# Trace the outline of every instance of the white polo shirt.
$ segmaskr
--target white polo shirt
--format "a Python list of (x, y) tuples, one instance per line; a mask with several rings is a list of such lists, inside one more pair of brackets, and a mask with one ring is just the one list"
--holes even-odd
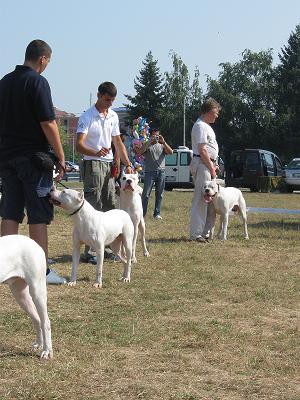
[[(77, 134), (85, 134), (84, 143), (87, 147), (89, 147), (98, 151), (103, 147), (107, 148), (111, 148), (112, 140), (112, 136), (120, 135), (119, 124), (119, 120), (118, 116), (116, 112), (110, 109), (109, 108), (108, 113), (105, 118), (105, 116), (97, 110), (94, 104), (93, 106), (83, 113), (79, 119), (77, 129)], [(113, 162), (113, 154), (111, 149), (110, 151), (105, 157), (101, 157), (86, 155), (84, 155), (84, 160), (97, 160), (109, 162)]]
[(193, 126), (191, 136), (192, 142), (192, 146), (193, 154), (199, 155), (199, 144), (205, 144), (209, 155), (211, 159), (216, 160), (218, 155), (219, 149), (218, 144), (216, 140), (215, 132), (213, 130), (210, 125), (201, 120), (199, 117)]

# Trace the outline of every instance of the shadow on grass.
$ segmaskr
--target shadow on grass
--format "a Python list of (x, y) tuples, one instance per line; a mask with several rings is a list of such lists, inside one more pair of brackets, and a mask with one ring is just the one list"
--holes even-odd
[(148, 239), (147, 242), (152, 243), (175, 243), (186, 242), (190, 242), (188, 238), (189, 237), (183, 236), (176, 238), (167, 238), (161, 237), (153, 239)]
[(34, 353), (33, 351), (26, 351), (18, 349), (14, 347), (10, 347), (8, 346), (4, 347), (2, 344), (0, 347), (0, 359), (3, 358), (22, 357), (38, 357), (38, 353)]
[(287, 230), (291, 230), (300, 231), (300, 225), (298, 222), (288, 221), (275, 221), (265, 220), (267, 221), (263, 221), (256, 223), (248, 224), (248, 227), (259, 229), (272, 229)]

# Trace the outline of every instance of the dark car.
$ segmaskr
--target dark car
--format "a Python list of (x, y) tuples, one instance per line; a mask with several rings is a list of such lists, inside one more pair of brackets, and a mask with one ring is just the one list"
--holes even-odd
[(269, 151), (260, 149), (245, 149), (243, 150), (236, 150), (231, 152), (230, 159), (226, 166), (226, 175), (225, 180), (226, 186), (230, 186), (248, 188), (252, 191), (258, 191), (258, 178), (265, 176), (284, 176), (284, 168), (282, 163), (277, 155)]

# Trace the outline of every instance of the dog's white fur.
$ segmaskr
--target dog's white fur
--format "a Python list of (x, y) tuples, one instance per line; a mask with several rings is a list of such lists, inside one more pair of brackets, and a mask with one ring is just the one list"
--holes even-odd
[(34, 241), (26, 236), (18, 235), (9, 235), (0, 237), (0, 282), (8, 284), (13, 295), (20, 306), (29, 316), (32, 320), (34, 328), (36, 332), (36, 340), (33, 345), (33, 351), (42, 350), (40, 357), (44, 359), (52, 358), (53, 354), (52, 347), (50, 322), (48, 317), (47, 308), (46, 270), (47, 268), (45, 254), (41, 247)]
[[(72, 216), (74, 225), (73, 230), (72, 275), (68, 286), (73, 286), (76, 284), (77, 272), (80, 256), (80, 244), (85, 243), (94, 249), (97, 255), (96, 280), (95, 287), (102, 288), (102, 279), (104, 255), (105, 246), (110, 245), (113, 252), (119, 256), (124, 265), (124, 269), (122, 278), (123, 282), (130, 282), (131, 268), (132, 248), (134, 229), (130, 216), (125, 211), (116, 209), (105, 212), (101, 212), (94, 209), (88, 202), (84, 200), (84, 194), (71, 189), (66, 189), (62, 191), (55, 189), (50, 192), (50, 196), (54, 203), (60, 206)], [(122, 246), (124, 246), (126, 255), (126, 259), (122, 258), (121, 251)]]
[(122, 174), (121, 178), (120, 201), (120, 208), (125, 211), (129, 214), (133, 223), (134, 227), (133, 249), (132, 252), (132, 262), (136, 263), (136, 246), (138, 231), (140, 232), (143, 251), (144, 256), (148, 258), (149, 254), (146, 246), (145, 233), (145, 223), (143, 215), (143, 211), (141, 198), (142, 188), (138, 184), (138, 174)]
[[(227, 232), (229, 215), (230, 211), (237, 211), (242, 219), (244, 226), (244, 238), (247, 239), (249, 238), (248, 234), (247, 225), (246, 203), (241, 191), (239, 189), (232, 187), (227, 187), (225, 188), (221, 186), (214, 180), (210, 181), (207, 181), (204, 186), (204, 198), (207, 203), (213, 202), (215, 213), (220, 214), (220, 228), (218, 234), (219, 238), (223, 240), (227, 240)], [(211, 229), (210, 234), (210, 238), (213, 239), (213, 229)], [(214, 217), (215, 220), (215, 214)]]

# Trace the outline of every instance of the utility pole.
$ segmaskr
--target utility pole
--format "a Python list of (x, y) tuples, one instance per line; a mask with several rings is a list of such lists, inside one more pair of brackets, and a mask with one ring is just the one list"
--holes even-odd
[(185, 123), (185, 96), (183, 99), (183, 145), (184, 147), (186, 142), (185, 131), (186, 130)]
[(90, 93), (90, 108), (92, 105), (92, 93)]

